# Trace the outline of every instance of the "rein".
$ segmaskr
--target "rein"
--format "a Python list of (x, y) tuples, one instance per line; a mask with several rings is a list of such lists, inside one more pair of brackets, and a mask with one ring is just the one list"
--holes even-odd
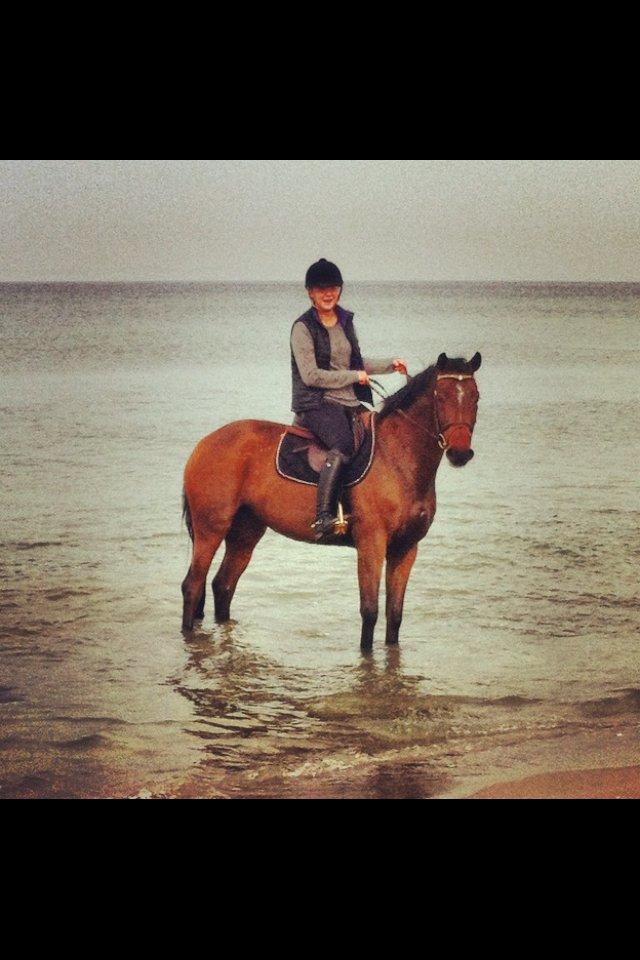
[[(438, 432), (434, 433), (410, 416), (403, 410), (397, 410), (405, 419), (420, 431), (437, 440), (439, 448), (444, 452), (451, 446), (443, 434), (450, 428), (466, 426), (472, 432), (471, 425), (464, 422), (447, 424), (444, 428), (440, 425), (437, 406), (437, 381), (448, 379), (454, 379), (460, 381), (474, 379), (474, 374), (447, 373), (438, 375), (436, 379), (436, 388), (434, 392), (434, 418)], [(390, 396), (380, 382), (370, 378), (369, 382), (374, 392), (385, 401)]]

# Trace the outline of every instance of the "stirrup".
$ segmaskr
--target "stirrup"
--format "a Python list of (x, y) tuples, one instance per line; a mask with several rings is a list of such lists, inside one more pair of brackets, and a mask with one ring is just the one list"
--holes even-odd
[(311, 528), (315, 531), (316, 540), (320, 540), (330, 536), (344, 536), (348, 531), (348, 521), (344, 514), (342, 503), (338, 503), (338, 513), (337, 517), (333, 517), (329, 514), (323, 515), (319, 517), (311, 524)]
[(342, 502), (338, 502), (338, 510), (337, 517), (335, 520), (334, 529), (336, 536), (343, 536), (347, 534), (349, 526), (348, 519), (344, 513)]

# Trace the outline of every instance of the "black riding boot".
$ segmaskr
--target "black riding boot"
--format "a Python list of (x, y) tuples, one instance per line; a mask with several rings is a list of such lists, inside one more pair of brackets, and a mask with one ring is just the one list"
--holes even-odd
[(320, 473), (317, 495), (317, 517), (311, 528), (315, 530), (315, 539), (319, 541), (334, 534), (334, 527), (339, 496), (340, 480), (344, 464), (349, 460), (340, 450), (334, 448), (328, 453)]

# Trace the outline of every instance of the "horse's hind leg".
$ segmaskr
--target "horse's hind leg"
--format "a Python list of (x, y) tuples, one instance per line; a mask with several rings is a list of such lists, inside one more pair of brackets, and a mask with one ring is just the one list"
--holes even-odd
[(183, 601), (183, 630), (189, 631), (193, 629), (193, 624), (197, 614), (204, 610), (204, 594), (206, 587), (206, 578), (214, 556), (225, 534), (220, 535), (210, 535), (205, 538), (195, 537), (192, 562), (188, 573), (182, 585)]
[(249, 564), (255, 547), (264, 534), (267, 527), (247, 508), (243, 507), (237, 513), (226, 537), (226, 549), (223, 561), (213, 581), (213, 590), (215, 605), (215, 617), (218, 622), (227, 622), (230, 618), (230, 607), (239, 579)]

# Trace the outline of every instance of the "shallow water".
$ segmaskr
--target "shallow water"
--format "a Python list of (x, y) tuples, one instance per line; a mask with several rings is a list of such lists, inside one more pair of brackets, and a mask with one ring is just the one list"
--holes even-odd
[[(237, 591), (231, 625), (215, 626), (210, 615), (189, 641), (180, 633), (180, 583), (188, 567), (190, 544), (179, 519), (182, 468), (198, 438), (227, 422), (247, 416), (289, 422), (289, 328), (305, 305), (296, 286), (93, 285), (0, 285), (0, 425), (3, 435), (0, 796), (432, 796), (543, 762), (580, 764), (593, 755), (592, 738), (612, 738), (610, 757), (636, 761), (640, 700), (637, 672), (639, 523), (638, 437), (640, 288), (636, 286), (356, 286), (348, 293), (365, 355), (405, 355), (414, 374), (444, 350), (451, 356), (483, 353), (474, 461), (458, 472), (443, 464), (438, 476), (438, 513), (410, 580), (399, 652), (384, 650), (382, 622), (372, 657), (360, 657), (355, 553), (309, 547), (267, 533)], [(404, 380), (390, 376), (384, 383), (395, 390)]]

